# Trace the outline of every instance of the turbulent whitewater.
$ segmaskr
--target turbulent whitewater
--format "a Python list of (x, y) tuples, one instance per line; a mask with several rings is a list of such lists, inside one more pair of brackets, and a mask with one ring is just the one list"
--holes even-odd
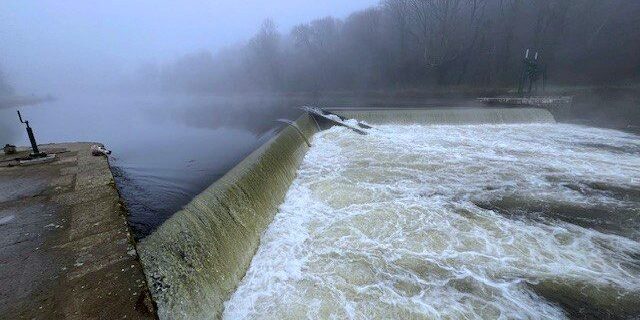
[(635, 317), (640, 310), (640, 141), (638, 136), (617, 131), (559, 124), (528, 124), (524, 125), (378, 126), (367, 135), (358, 135), (346, 128), (337, 127), (318, 133), (275, 219), (262, 236), (260, 246), (246, 275), (229, 301), (225, 303), (224, 317), (230, 319), (314, 319), (341, 318), (364, 319), (496, 318)]

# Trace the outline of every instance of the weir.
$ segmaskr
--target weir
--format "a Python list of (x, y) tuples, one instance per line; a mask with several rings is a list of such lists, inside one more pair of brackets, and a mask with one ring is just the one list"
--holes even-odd
[[(295, 127), (287, 126), (276, 136), (252, 153), (226, 175), (204, 191), (139, 244), (139, 254), (161, 319), (191, 319), (220, 318), (223, 310), (223, 303), (230, 297), (245, 274), (260, 243), (260, 236), (271, 222), (283, 200), (309, 147)], [(332, 110), (338, 115), (372, 124), (467, 124), (544, 123), (555, 122), (554, 117), (547, 110), (535, 108), (488, 109), (410, 109), (370, 110)], [(319, 131), (316, 121), (306, 112), (294, 122), (307, 139), (312, 140), (313, 135)]]
[(534, 108), (516, 108), (512, 109), (502, 108), (488, 108), (484, 109), (476, 108), (432, 109), (405, 108), (392, 110), (374, 109), (370, 110), (364, 109), (354, 109), (332, 110), (342, 116), (366, 122), (370, 124), (425, 124), (448, 124), (453, 125), (476, 124), (500, 124), (523, 123), (548, 123), (555, 122), (554, 116), (546, 110)]

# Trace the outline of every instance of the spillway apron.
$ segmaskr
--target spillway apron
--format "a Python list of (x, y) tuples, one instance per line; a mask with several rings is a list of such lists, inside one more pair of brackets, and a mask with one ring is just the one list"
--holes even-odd
[(368, 135), (357, 135), (342, 127), (335, 127), (317, 134), (276, 216), (263, 235), (258, 250), (237, 290), (225, 304), (224, 319), (368, 318), (381, 319), (450, 317), (497, 318), (631, 317), (640, 313), (640, 218), (640, 142), (637, 136), (616, 131), (560, 124), (490, 125), (382, 125)]

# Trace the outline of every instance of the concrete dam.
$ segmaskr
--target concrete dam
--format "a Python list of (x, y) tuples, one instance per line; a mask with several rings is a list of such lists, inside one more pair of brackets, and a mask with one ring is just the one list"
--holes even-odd
[(306, 113), (258, 149), (138, 244), (138, 250), (160, 319), (326, 319), (539, 318), (630, 318), (640, 313), (640, 209), (640, 142), (634, 134), (558, 123), (547, 109), (535, 108), (408, 109), (335, 110), (336, 115), (370, 124), (365, 136)]

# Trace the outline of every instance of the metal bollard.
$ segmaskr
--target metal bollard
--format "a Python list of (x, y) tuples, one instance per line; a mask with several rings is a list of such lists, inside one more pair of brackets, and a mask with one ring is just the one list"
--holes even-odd
[(17, 111), (19, 118), (20, 122), (24, 124), (26, 124), (26, 128), (33, 152), (30, 156), (30, 157), (34, 158), (38, 158), (47, 157), (46, 153), (41, 153), (38, 148), (33, 131), (29, 124), (29, 121), (23, 121), (20, 111)]

